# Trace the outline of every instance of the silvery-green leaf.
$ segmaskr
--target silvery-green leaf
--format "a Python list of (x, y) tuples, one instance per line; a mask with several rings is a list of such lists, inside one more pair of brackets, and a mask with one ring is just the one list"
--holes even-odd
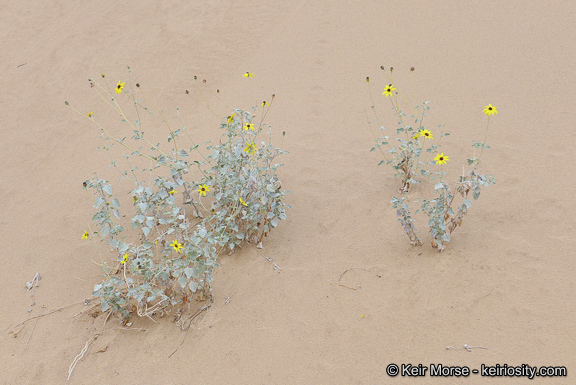
[(151, 228), (149, 227), (142, 227), (142, 230), (143, 232), (146, 237), (150, 234), (151, 230)]
[(178, 282), (183, 289), (188, 283), (188, 278), (187, 280), (186, 276), (182, 275), (178, 280)]
[(119, 249), (118, 249), (120, 253), (122, 253), (126, 252), (129, 248), (129, 246), (124, 242), (120, 242), (119, 245)]
[(185, 274), (188, 279), (192, 277), (194, 273), (194, 269), (189, 267), (184, 270), (184, 272)]

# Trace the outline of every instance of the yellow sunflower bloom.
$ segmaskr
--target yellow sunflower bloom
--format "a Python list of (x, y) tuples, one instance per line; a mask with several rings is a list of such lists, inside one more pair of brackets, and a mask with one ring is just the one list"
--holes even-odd
[(435, 161), (437, 165), (443, 165), (447, 163), (448, 160), (449, 162), (449, 157), (444, 155), (442, 152), (441, 154), (437, 154), (433, 161)]
[(119, 263), (124, 264), (128, 261), (128, 256), (129, 258), (128, 254), (124, 254), (123, 259), (123, 260)]
[(387, 98), (389, 96), (393, 93), (391, 92), (397, 89), (391, 84), (389, 84), (385, 89), (383, 93)]
[(490, 103), (487, 107), (486, 105), (483, 111), (487, 116), (493, 115), (498, 113), (495, 106), (492, 106)]
[(171, 189), (169, 192), (169, 194), (173, 195), (178, 192), (177, 191), (177, 190)]
[(262, 107), (264, 107), (269, 104), (265, 101), (262, 102)]
[(242, 205), (247, 206), (248, 206), (248, 204), (244, 202), (244, 201), (240, 196), (239, 200)]
[(82, 238), (83, 240), (88, 239), (89, 235), (87, 231), (85, 231), (82, 236)]
[(233, 113), (233, 114), (227, 117), (227, 123), (230, 124), (234, 121), (234, 116), (235, 118), (236, 113)]
[(421, 129), (419, 133), (419, 135), (426, 138), (430, 140), (433, 139), (433, 135), (432, 134), (429, 130), (425, 129)]
[(208, 185), (206, 184), (200, 184), (199, 187), (199, 189), (197, 190), (201, 196), (206, 196), (207, 194), (210, 190)]
[(243, 78), (252, 78), (254, 77), (254, 73), (246, 72), (247, 73), (243, 74)]
[(250, 130), (254, 131), (255, 129), (255, 125), (251, 123), (246, 123), (243, 128), (245, 130)]
[(115, 88), (115, 93), (122, 93), (122, 92), (124, 88), (125, 82), (123, 84), (120, 80)]
[(88, 112), (87, 116), (90, 118), (93, 116), (93, 112)]
[(243, 151), (250, 155), (251, 155), (255, 154), (257, 150), (257, 145), (252, 142), (248, 143), (247, 143), (245, 148)]
[(178, 252), (181, 252), (182, 248), (183, 250), (183, 245), (176, 240), (173, 240), (170, 244), (171, 247)]

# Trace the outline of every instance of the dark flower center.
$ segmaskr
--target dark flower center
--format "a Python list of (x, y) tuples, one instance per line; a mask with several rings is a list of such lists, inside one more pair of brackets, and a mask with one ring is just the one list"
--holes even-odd
[(490, 107), (487, 109), (491, 111), (492, 109), (492, 107)]
[(444, 160), (444, 157), (440, 157), (439, 160), (442, 161)]

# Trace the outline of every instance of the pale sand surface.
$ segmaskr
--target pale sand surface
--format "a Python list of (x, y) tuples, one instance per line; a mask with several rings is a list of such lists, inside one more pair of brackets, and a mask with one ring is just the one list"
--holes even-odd
[[(94, 333), (102, 330), (103, 318), (71, 318), (84, 308), (78, 305), (29, 323), (17, 339), (8, 334), (12, 327), (26, 318), (32, 300), (24, 285), (38, 271), (43, 277), (35, 293), (34, 316), (45, 306), (45, 312), (88, 298), (100, 272), (90, 261), (97, 251), (80, 239), (93, 211), (80, 183), (108, 165), (92, 125), (63, 105), (67, 99), (83, 111), (105, 111), (86, 82), (104, 72), (112, 82), (127, 78), (126, 65), (167, 112), (180, 107), (200, 138), (218, 139), (218, 120), (184, 96), (184, 90), (192, 87), (194, 74), (208, 81), (206, 90), (219, 88), (230, 105), (246, 108), (277, 95), (268, 119), (277, 134), (286, 130), (283, 185), (290, 190), (288, 218), (267, 240), (264, 251), (249, 245), (234, 255), (223, 257), (214, 282), (215, 304), (186, 335), (166, 318), (157, 325), (143, 318), (133, 322), (147, 332), (110, 331), (94, 342), (75, 370), (69, 383), (80, 384), (361, 384), (417, 384), (528, 383), (528, 379), (473, 378), (389, 378), (384, 372), (388, 363), (467, 365), (473, 369), (485, 364), (566, 365), (570, 377), (539, 379), (536, 384), (573, 384), (576, 368), (574, 206), (575, 80), (576, 4), (564, 1), (296, 1), (292, 2), (208, 0), (167, 2), (106, 0), (97, 2), (37, 1), (3, 1), (0, 5), (0, 111), (2, 268), (0, 272), (0, 384), (64, 384), (70, 363)], [(395, 66), (399, 85), (410, 86), (409, 67), (416, 66), (418, 100), (431, 100), (430, 129), (443, 122), (452, 135), (444, 141), (452, 160), (448, 169), (455, 178), (468, 152), (471, 137), (480, 141), (486, 119), (480, 110), (490, 102), (501, 112), (492, 120), (484, 171), (497, 176), (497, 184), (485, 190), (443, 254), (409, 245), (389, 202), (399, 183), (379, 163), (363, 111), (370, 103), (364, 79), (369, 75), (380, 88), (386, 82), (380, 66)], [(465, 344), (487, 347), (470, 352), (444, 349)], [(283, 270), (276, 273), (262, 255), (270, 256)], [(358, 291), (331, 284), (352, 267), (341, 280)], [(257, 74), (254, 79), (241, 79), (246, 70)], [(230, 113), (218, 104), (219, 114)], [(111, 318), (106, 327), (119, 325)], [(379, 91), (378, 104), (386, 105)]]

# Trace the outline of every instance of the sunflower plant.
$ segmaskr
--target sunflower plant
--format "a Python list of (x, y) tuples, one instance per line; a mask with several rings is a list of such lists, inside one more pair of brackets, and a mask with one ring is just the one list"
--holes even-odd
[[(83, 232), (82, 239), (100, 240), (109, 245), (112, 251), (112, 258), (100, 255), (100, 266), (104, 275), (103, 281), (95, 285), (93, 295), (100, 299), (102, 312), (118, 313), (125, 322), (133, 313), (143, 316), (162, 315), (177, 307), (182, 314), (183, 307), (195, 297), (200, 300), (212, 299), (211, 284), (220, 253), (234, 251), (244, 243), (255, 242), (260, 248), (264, 237), (286, 217), (284, 198), (287, 192), (283, 190), (276, 171), (281, 165), (273, 161), (286, 152), (271, 145), (272, 129), (262, 122), (271, 105), (265, 101), (259, 123), (255, 123), (258, 108), (253, 108), (250, 113), (236, 108), (229, 117), (222, 118), (221, 128), (224, 132), (218, 144), (210, 143), (196, 144), (184, 125), (178, 108), (176, 116), (182, 127), (175, 128), (147, 96), (144, 88), (130, 79), (118, 82), (112, 90), (93, 79), (89, 79), (91, 87), (106, 104), (120, 115), (121, 123), (134, 133), (130, 139), (117, 137), (101, 123), (96, 112), (84, 114), (66, 102), (73, 110), (82, 115), (97, 129), (104, 144), (100, 149), (105, 150), (111, 161), (110, 167), (120, 173), (120, 179), (128, 181), (128, 187), (116, 195), (110, 182), (97, 176), (82, 183), (96, 211), (92, 217), (97, 229)], [(144, 131), (144, 126), (156, 128), (163, 126), (167, 133), (167, 147), (149, 140)], [(121, 212), (121, 201), (129, 201), (134, 214), (127, 222)], [(125, 169), (121, 168), (115, 157), (114, 146), (121, 146)], [(131, 104), (135, 111), (132, 117), (124, 112), (124, 104)], [(146, 106), (144, 100), (150, 101), (154, 108)], [(195, 76), (195, 86), (202, 92)]]
[[(368, 123), (376, 144), (370, 151), (379, 151), (383, 158), (378, 164), (391, 167), (394, 171), (394, 176), (400, 179), (399, 196), (393, 196), (391, 203), (396, 212), (399, 222), (413, 245), (424, 244), (416, 227), (415, 214), (421, 212), (428, 216), (428, 224), (432, 247), (442, 252), (450, 241), (450, 235), (457, 227), (462, 225), (463, 219), (473, 202), (468, 198), (478, 199), (482, 188), (495, 183), (495, 179), (491, 176), (478, 173), (483, 150), (490, 148), (486, 143), (490, 121), (490, 117), (498, 113), (496, 107), (490, 104), (483, 109), (488, 118), (482, 143), (473, 141), (473, 156), (467, 159), (466, 164), (463, 168), (463, 173), (453, 185), (448, 182), (443, 168), (450, 160), (450, 156), (441, 151), (442, 139), (450, 134), (440, 125), (434, 130), (425, 129), (424, 122), (429, 106), (428, 100), (412, 108), (410, 118), (405, 112), (404, 106), (410, 105), (405, 96), (394, 84), (393, 67), (388, 71), (381, 66), (387, 77), (388, 84), (383, 87), (383, 97), (397, 119), (396, 133), (392, 135), (383, 135), (388, 131), (377, 113), (370, 78), (366, 78), (372, 103), (371, 108), (375, 121), (382, 135), (377, 136), (367, 113)], [(412, 189), (423, 181), (433, 182), (433, 197), (426, 199), (424, 188), (417, 188), (419, 196), (415, 199), (410, 198)], [(411, 212), (410, 203), (417, 203), (416, 213)], [(410, 71), (413, 79), (414, 67)]]

